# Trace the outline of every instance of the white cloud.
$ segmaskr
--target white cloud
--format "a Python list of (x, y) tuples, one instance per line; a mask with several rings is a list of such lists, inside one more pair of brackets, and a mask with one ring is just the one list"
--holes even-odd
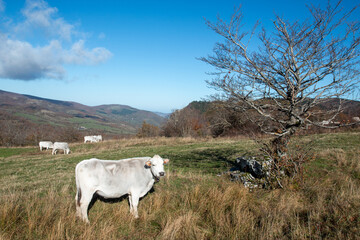
[(56, 40), (51, 41), (49, 44), (41, 47), (35, 47), (27, 42), (16, 40), (12, 40), (5, 36), (0, 36), (0, 56), (7, 56), (5, 57), (0, 57), (0, 78), (17, 79), (26, 81), (44, 78), (57, 79), (63, 79), (66, 74), (63, 64), (85, 64), (89, 65), (93, 64), (97, 64), (105, 61), (112, 56), (111, 52), (104, 48), (85, 49), (83, 39), (77, 42), (68, 50), (63, 49), (60, 41)]
[(57, 57), (57, 53), (62, 51), (59, 42), (54, 41), (43, 47), (39, 47), (35, 48), (27, 42), (9, 39), (5, 36), (1, 36), (0, 39), (0, 60), (0, 77), (3, 78), (26, 80), (31, 80), (43, 78), (51, 78), (60, 79), (64, 77), (65, 71), (61, 64), (61, 60)]
[[(56, 16), (58, 9), (49, 6), (44, 0), (28, 0), (22, 12), (25, 17), (24, 21), (16, 24), (9, 34), (0, 34), (0, 78), (14, 79), (27, 81), (39, 79), (63, 79), (66, 75), (65, 64), (86, 65), (93, 65), (101, 63), (108, 59), (113, 55), (110, 51), (102, 47), (96, 47), (88, 50), (85, 46), (85, 40), (79, 39), (72, 41), (74, 37), (75, 26), (68, 23), (63, 19)], [(21, 32), (21, 34), (35, 32), (40, 30), (43, 31), (48, 39), (48, 43), (41, 46), (35, 46), (31, 43), (25, 40), (18, 40), (15, 35)], [(0, 0), (0, 10), (2, 5), (2, 0)], [(63, 41), (66, 41), (65, 46)], [(70, 47), (63, 47), (69, 45)]]
[(37, 30), (41, 30), (47, 35), (51, 37), (59, 37), (65, 40), (70, 41), (72, 36), (74, 33), (74, 25), (68, 23), (62, 18), (57, 16), (58, 9), (54, 7), (50, 7), (45, 1), (41, 0), (27, 0), (24, 8), (22, 11), (22, 13), (25, 18), (26, 19), (15, 27), (15, 32), (27, 32)]
[(65, 63), (80, 64), (88, 64), (88, 65), (101, 63), (105, 61), (112, 56), (111, 51), (110, 53), (107, 49), (100, 47), (94, 48), (90, 50), (84, 48), (84, 41), (82, 40), (77, 41), (79, 42), (74, 43), (70, 50), (69, 49), (68, 54), (65, 54), (64, 59)]

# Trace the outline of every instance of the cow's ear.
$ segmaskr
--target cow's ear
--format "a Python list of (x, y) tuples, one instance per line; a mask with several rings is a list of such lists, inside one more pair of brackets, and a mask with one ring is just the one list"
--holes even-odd
[(145, 161), (145, 165), (149, 167), (151, 167), (151, 161), (147, 161), (146, 163)]
[(164, 164), (167, 164), (169, 161), (169, 159), (164, 159)]

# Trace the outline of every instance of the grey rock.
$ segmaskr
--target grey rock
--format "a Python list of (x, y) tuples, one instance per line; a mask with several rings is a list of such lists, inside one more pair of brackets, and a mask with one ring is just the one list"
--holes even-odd
[(236, 163), (239, 168), (240, 171), (245, 172), (251, 173), (253, 177), (257, 178), (261, 178), (264, 176), (263, 167), (260, 163), (253, 158), (251, 159), (243, 157), (240, 157), (236, 159)]
[(267, 186), (267, 182), (265, 177), (269, 177), (271, 172), (272, 164), (272, 160), (261, 161), (257, 161), (254, 157), (247, 157), (244, 156), (237, 158), (234, 164), (235, 166), (229, 169), (230, 170), (217, 175), (220, 176), (226, 174), (229, 176), (231, 181), (237, 181), (242, 183), (247, 188), (251, 189), (258, 188), (263, 188)]

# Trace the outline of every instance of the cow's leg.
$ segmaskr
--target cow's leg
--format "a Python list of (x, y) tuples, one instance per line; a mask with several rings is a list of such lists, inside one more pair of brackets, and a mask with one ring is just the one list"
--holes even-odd
[(129, 194), (128, 199), (129, 199), (130, 213), (133, 214), (133, 208), (132, 203), (133, 205), (132, 200), (131, 194)]
[(132, 208), (129, 209), (132, 209), (132, 214), (133, 214), (135, 218), (139, 218), (138, 213), (137, 207), (139, 202), (139, 195), (137, 194), (131, 193), (131, 202)]
[(56, 154), (56, 150), (57, 149), (53, 148), (52, 153), (52, 155)]
[(82, 218), (85, 222), (89, 223), (88, 214), (88, 208), (93, 196), (93, 193), (83, 193), (82, 191), (82, 195), (79, 203), (80, 203), (79, 209), (80, 207), (80, 213)]

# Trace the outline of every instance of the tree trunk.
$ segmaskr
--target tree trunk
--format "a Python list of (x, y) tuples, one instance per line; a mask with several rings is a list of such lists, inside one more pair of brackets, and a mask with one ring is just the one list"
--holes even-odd
[(290, 140), (290, 136), (286, 135), (282, 136), (280, 136), (276, 138), (271, 141), (271, 156), (275, 164), (280, 165), (279, 168), (282, 164), (282, 162), (286, 161), (288, 156), (287, 152), (288, 150), (288, 144)]

